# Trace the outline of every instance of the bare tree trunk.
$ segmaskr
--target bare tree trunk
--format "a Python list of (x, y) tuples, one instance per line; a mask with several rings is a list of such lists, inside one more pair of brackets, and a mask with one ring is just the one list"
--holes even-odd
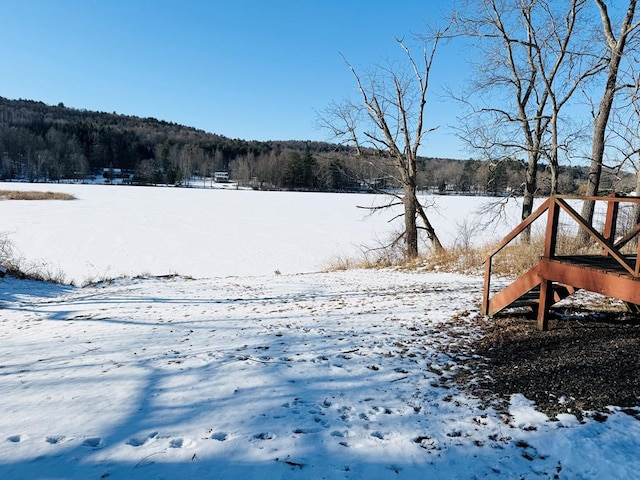
[[(528, 162), (525, 173), (525, 188), (523, 197), (523, 201), (521, 219), (524, 220), (531, 215), (533, 208), (536, 190), (537, 190), (537, 158)], [(522, 234), (522, 240), (527, 243), (530, 241), (531, 235), (530, 225)], [(529, 154), (538, 156), (533, 151)]]
[(551, 145), (549, 157), (550, 169), (551, 177), (550, 194), (554, 195), (558, 193), (558, 179), (559, 165), (558, 152), (559, 148), (558, 143), (558, 109), (554, 98), (552, 96), (552, 103), (554, 107), (554, 112), (552, 113), (551, 124)]
[[(640, 223), (640, 204), (634, 204), (633, 215), (633, 219), (636, 224)], [(636, 172), (636, 181), (635, 194), (636, 196), (640, 196), (640, 167)]]
[(558, 182), (559, 184), (558, 175), (559, 165), (556, 158), (555, 164), (554, 161), (550, 162), (550, 171), (551, 175), (550, 182), (551, 182), (550, 189), (550, 194), (555, 196), (558, 192)]
[(423, 221), (427, 235), (430, 241), (431, 241), (436, 252), (441, 252), (445, 250), (437, 235), (434, 228), (428, 218), (421, 204), (418, 203), (418, 214)]
[[(616, 40), (612, 30), (610, 18), (604, 0), (594, 0), (600, 11), (604, 31), (610, 56), (607, 73), (605, 88), (594, 123), (591, 160), (586, 189), (586, 196), (594, 196), (598, 194), (605, 148), (605, 140), (607, 127), (618, 83), (618, 73), (627, 40), (638, 25), (632, 23), (635, 16), (636, 0), (629, 0), (629, 6), (624, 20), (621, 26), (619, 38)], [(590, 224), (592, 223), (595, 205), (595, 201), (584, 201), (581, 216)], [(588, 242), (588, 233), (583, 229), (579, 229), (578, 240), (583, 243)]]
[[(610, 67), (605, 90), (594, 124), (592, 144), (592, 152), (590, 165), (585, 193), (586, 196), (596, 196), (599, 190), (605, 146), (605, 138), (608, 121), (612, 106), (614, 97), (617, 74), (617, 66), (614, 77)], [(595, 205), (594, 200), (588, 200), (583, 203), (581, 215), (590, 225), (593, 220)], [(589, 237), (588, 234), (584, 229), (580, 229), (579, 236), (579, 241), (585, 244)]]
[(407, 183), (404, 186), (404, 194), (403, 198), (404, 210), (405, 236), (405, 255), (407, 260), (415, 259), (418, 255), (418, 234), (416, 216), (418, 201), (416, 197), (415, 187)]

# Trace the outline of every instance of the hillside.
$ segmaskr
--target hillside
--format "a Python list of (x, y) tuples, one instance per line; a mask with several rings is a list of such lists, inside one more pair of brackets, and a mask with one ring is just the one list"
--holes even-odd
[[(82, 181), (92, 176), (120, 177), (138, 185), (161, 184), (189, 186), (195, 177), (212, 179), (215, 171), (226, 171), (238, 184), (260, 189), (280, 189), (314, 191), (369, 191), (395, 187), (392, 168), (379, 153), (370, 152), (367, 158), (355, 157), (350, 148), (332, 143), (305, 140), (263, 141), (236, 139), (157, 119), (69, 108), (61, 104), (54, 106), (31, 100), (12, 100), (0, 97), (0, 180), (53, 181), (69, 180)], [(509, 192), (519, 192), (523, 183), (524, 166), (520, 160), (492, 161), (422, 158), (419, 164), (419, 188), (442, 193), (469, 193), (499, 195)], [(581, 167), (563, 167), (560, 174), (561, 193), (576, 193), (586, 178), (586, 169)], [(632, 176), (623, 174), (618, 176), (605, 173), (602, 183), (604, 189), (630, 190), (633, 184)], [(545, 166), (540, 165), (540, 194), (546, 194), (548, 176)]]
[(217, 170), (228, 170), (231, 164), (239, 160), (274, 155), (278, 156), (284, 151), (299, 151), (310, 147), (315, 153), (336, 148), (332, 145), (315, 142), (263, 142), (234, 139), (189, 127), (155, 119), (68, 108), (61, 104), (54, 106), (31, 100), (11, 100), (0, 97), (0, 150), (2, 157), (0, 164), (0, 176), (3, 180), (14, 179), (41, 180), (79, 179), (100, 173), (105, 168), (119, 169), (135, 173), (137, 183), (164, 183), (179, 184), (193, 174), (208, 175)]

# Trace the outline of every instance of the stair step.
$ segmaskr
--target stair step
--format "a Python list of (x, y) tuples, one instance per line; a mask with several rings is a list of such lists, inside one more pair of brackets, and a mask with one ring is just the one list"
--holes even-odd
[(539, 289), (537, 288), (535, 289), (530, 291), (521, 296), (520, 299), (525, 300), (537, 300), (539, 297)]
[(507, 309), (517, 308), (532, 307), (537, 307), (537, 306), (539, 302), (536, 300), (518, 300), (504, 308)]
[[(525, 293), (508, 305), (507, 305), (500, 310), (530, 307), (536, 310), (539, 304), (540, 286), (537, 286)], [(552, 288), (553, 290), (553, 295), (556, 302), (565, 298), (575, 292), (574, 288), (569, 286), (558, 284), (553, 284)]]

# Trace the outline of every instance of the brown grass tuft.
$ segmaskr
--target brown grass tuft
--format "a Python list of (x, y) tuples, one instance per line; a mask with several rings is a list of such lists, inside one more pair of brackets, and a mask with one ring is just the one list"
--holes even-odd
[(0, 199), (9, 200), (73, 200), (77, 198), (70, 194), (58, 192), (25, 191), (5, 190), (0, 190)]
[(43, 281), (63, 284), (67, 283), (64, 273), (58, 268), (56, 268), (44, 261), (36, 262), (30, 262), (25, 260), (16, 250), (9, 237), (9, 234), (5, 232), (0, 232), (0, 265), (5, 269), (7, 274), (16, 278)]
[[(479, 247), (452, 248), (441, 252), (426, 255), (417, 266), (427, 271), (446, 271), (473, 274), (484, 274), (484, 268), (488, 255), (494, 252), (496, 245), (489, 244)], [(516, 240), (503, 248), (500, 252), (493, 257), (492, 264), (492, 274), (513, 278), (518, 277), (536, 265), (544, 252), (544, 237), (536, 236), (528, 243)], [(580, 243), (574, 235), (559, 235), (556, 248), (556, 254), (563, 255), (595, 254), (602, 251), (594, 242), (586, 245)]]
[[(488, 255), (494, 251), (496, 244), (489, 244), (478, 247), (464, 246), (448, 248), (438, 252), (433, 250), (410, 262), (406, 261), (397, 255), (385, 255), (379, 251), (376, 255), (363, 255), (360, 259), (336, 258), (327, 266), (326, 271), (345, 270), (355, 268), (372, 269), (390, 267), (417, 271), (450, 272), (474, 275), (484, 275), (485, 263)], [(515, 241), (503, 248), (498, 254), (493, 257), (492, 266), (492, 274), (513, 278), (518, 277), (537, 264), (544, 251), (544, 237), (535, 237), (528, 243)], [(598, 249), (593, 244), (587, 247), (581, 246), (573, 235), (559, 236), (556, 253), (561, 254), (576, 254), (597, 253)]]

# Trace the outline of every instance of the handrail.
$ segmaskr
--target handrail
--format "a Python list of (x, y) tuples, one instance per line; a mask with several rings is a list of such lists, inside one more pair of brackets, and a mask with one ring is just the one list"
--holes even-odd
[(530, 215), (508, 234), (496, 248), (489, 254), (485, 257), (485, 270), (484, 291), (482, 307), (482, 315), (488, 315), (490, 291), (490, 282), (492, 266), (492, 258), (496, 255), (513, 240), (523, 232), (527, 227), (541, 216), (544, 212), (548, 210), (551, 204), (551, 197), (549, 197)]
[(551, 199), (553, 197), (549, 197), (530, 215), (511, 231), (493, 251), (486, 256), (485, 262), (488, 261), (505, 247), (532, 223), (544, 213), (549, 208)]
[[(636, 278), (640, 278), (640, 262), (638, 258), (640, 254), (640, 241), (638, 248), (638, 255), (634, 266), (630, 265), (619, 250), (635, 236), (640, 233), (640, 224), (636, 225), (618, 242), (614, 242), (613, 238), (607, 239), (590, 225), (568, 204), (566, 200), (599, 201), (640, 204), (640, 197), (627, 197), (614, 194), (606, 197), (588, 197), (568, 195), (553, 195), (546, 199), (534, 212), (511, 231), (485, 258), (485, 275), (482, 313), (487, 315), (489, 310), (491, 274), (493, 258), (545, 212), (550, 211), (551, 217), (549, 221), (547, 235), (557, 235), (558, 217), (553, 215), (555, 208), (551, 208), (554, 204), (562, 209), (578, 224), (579, 228), (583, 228), (603, 249), (608, 254), (630, 274)], [(553, 250), (549, 254), (554, 255)]]
[(620, 194), (613, 194), (605, 196), (590, 196), (568, 195), (564, 195), (557, 194), (548, 198), (554, 198), (566, 200), (594, 201), (601, 201), (621, 203), (640, 203), (640, 196), (627, 196)]
[(632, 276), (636, 277), (635, 269), (629, 265), (622, 255), (613, 245), (591, 226), (587, 224), (585, 220), (572, 208), (563, 200), (559, 198), (555, 200), (557, 204), (571, 216), (581, 227), (585, 229), (594, 240), (603, 247), (603, 249), (613, 257), (616, 261), (619, 264), (627, 270)]

